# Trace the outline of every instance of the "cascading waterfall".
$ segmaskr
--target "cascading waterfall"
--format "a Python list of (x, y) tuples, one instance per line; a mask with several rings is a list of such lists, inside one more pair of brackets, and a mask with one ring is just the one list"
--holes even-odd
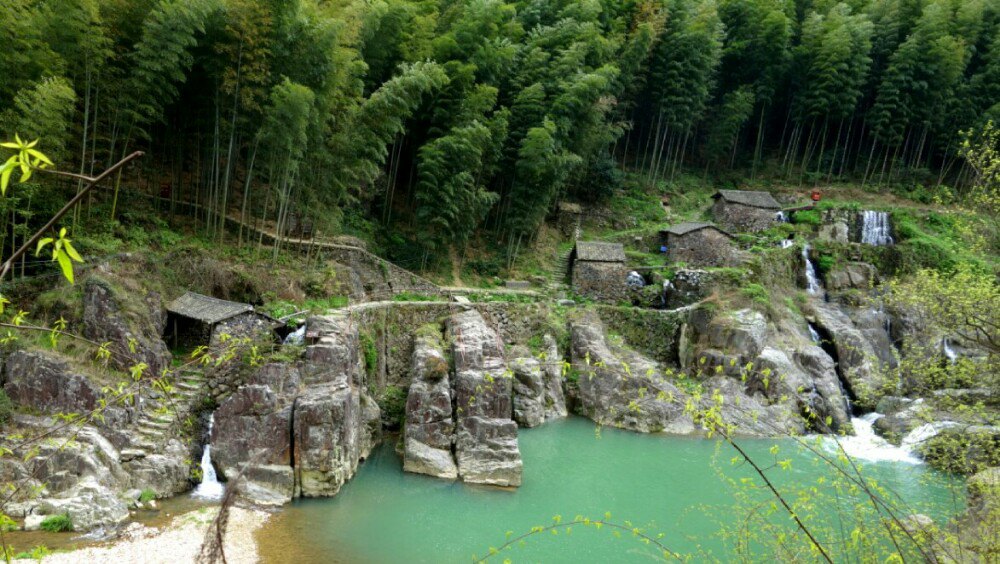
[(785, 223), (789, 222), (789, 219), (787, 215), (784, 211), (777, 211), (776, 214), (775, 219), (776, 221), (781, 223)]
[[(224, 486), (218, 480), (217, 475), (211, 460), (211, 442), (205, 444), (200, 466), (202, 474), (202, 480), (192, 493), (193, 497), (210, 500), (217, 500), (222, 498), (224, 491)], [(210, 416), (208, 427), (208, 434), (210, 438), (214, 423), (214, 414)]]
[(861, 217), (862, 221), (861, 232), (861, 242), (868, 245), (879, 246), (892, 245), (894, 241), (891, 235), (891, 232), (888, 212), (884, 212), (870, 210), (862, 211)]
[[(923, 461), (907, 448), (894, 446), (874, 432), (873, 424), (884, 415), (872, 412), (860, 417), (855, 417), (851, 419), (855, 434), (840, 438), (839, 442), (844, 451), (853, 458), (875, 462), (901, 462), (919, 464)], [(828, 439), (827, 447), (832, 450), (837, 448), (834, 439)]]
[(807, 284), (807, 292), (811, 294), (818, 294), (821, 290), (821, 286), (818, 279), (815, 268), (809, 256), (810, 246), (806, 243), (802, 249), (802, 255), (805, 265), (805, 272)]
[(811, 322), (807, 324), (810, 336), (814, 344), (820, 345), (822, 339), (818, 332), (815, 328)]
[(786, 249), (790, 248), (795, 245), (794, 244), (794, 240), (792, 239), (783, 239), (779, 244), (781, 249)]
[(287, 335), (283, 341), (283, 344), (289, 345), (302, 345), (305, 340), (305, 331), (306, 327), (304, 323), (293, 332), (292, 332)]
[(948, 338), (943, 336), (941, 343), (942, 348), (942, 352), (949, 362), (950, 363), (955, 363), (958, 357), (957, 353), (954, 350), (951, 346)]

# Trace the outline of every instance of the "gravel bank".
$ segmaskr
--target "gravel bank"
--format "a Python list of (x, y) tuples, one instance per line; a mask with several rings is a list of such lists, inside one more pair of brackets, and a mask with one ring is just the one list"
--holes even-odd
[[(127, 527), (120, 538), (105, 546), (97, 546), (69, 552), (54, 554), (43, 559), (44, 563), (56, 564), (60, 563), (75, 564), (82, 562), (112, 562), (154, 564), (178, 564), (195, 562), (209, 525), (217, 513), (217, 508), (206, 508), (178, 516), (166, 528), (152, 528), (136, 524)], [(268, 513), (262, 511), (232, 508), (225, 540), (225, 553), (228, 561), (242, 564), (259, 562), (258, 551), (253, 536), (255, 530), (262, 526), (268, 517)]]

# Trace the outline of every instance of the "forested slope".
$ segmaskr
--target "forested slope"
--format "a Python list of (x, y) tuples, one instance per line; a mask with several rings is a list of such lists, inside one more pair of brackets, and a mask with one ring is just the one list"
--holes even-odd
[[(511, 256), (534, 238), (540, 224), (559, 198), (599, 202), (613, 195), (625, 172), (653, 185), (674, 179), (681, 170), (771, 177), (811, 184), (846, 178), (866, 185), (919, 184), (948, 200), (972, 182), (974, 173), (959, 156), (962, 132), (1000, 114), (1000, 6), (996, 0), (586, 0), (381, 0), (370, 2), (295, 0), (6, 0), (2, 5), (4, 57), (0, 59), (0, 132), (38, 138), (60, 168), (93, 173), (138, 147), (148, 155), (117, 180), (110, 213), (114, 220), (117, 189), (139, 190), (174, 202), (199, 203), (173, 211), (194, 214), (207, 232), (221, 238), (226, 215), (268, 220), (282, 229), (310, 220), (327, 233), (392, 234), (395, 243), (422, 254), (419, 267), (482, 234)], [(31, 204), (10, 199), (3, 204), (16, 225), (31, 223)]]

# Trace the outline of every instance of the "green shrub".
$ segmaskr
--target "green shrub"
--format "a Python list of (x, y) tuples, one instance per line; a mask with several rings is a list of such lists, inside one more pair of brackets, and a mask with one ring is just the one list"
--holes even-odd
[(931, 466), (944, 471), (965, 475), (972, 475), (987, 468), (1000, 465), (1000, 436), (992, 432), (955, 432), (946, 430), (938, 435), (924, 442), (919, 448), (919, 452)]
[(402, 427), (405, 418), (405, 414), (407, 395), (407, 391), (397, 386), (388, 385), (376, 401), (380, 407), (383, 426), (388, 429), (398, 429)]
[(145, 488), (147, 489), (143, 489), (139, 496), (138, 501), (141, 503), (147, 503), (151, 501), (156, 499), (156, 492), (149, 488)]
[(48, 516), (41, 522), (40, 527), (43, 530), (49, 532), (68, 532), (73, 530), (73, 526), (72, 521), (68, 513), (63, 514)]
[(821, 215), (819, 211), (815, 210), (805, 210), (801, 211), (798, 211), (792, 214), (791, 219), (792, 223), (799, 224), (803, 224), (817, 226), (821, 225)]
[(365, 332), (360, 334), (359, 338), (364, 358), (364, 364), (366, 372), (369, 378), (374, 378), (376, 374), (378, 365), (378, 353), (374, 338), (370, 334)]
[(756, 304), (766, 307), (770, 305), (770, 296), (766, 288), (759, 284), (752, 283), (746, 285), (741, 289), (741, 293)]
[(6, 392), (0, 388), (0, 427), (4, 426), (10, 422), (13, 412), (13, 404)]

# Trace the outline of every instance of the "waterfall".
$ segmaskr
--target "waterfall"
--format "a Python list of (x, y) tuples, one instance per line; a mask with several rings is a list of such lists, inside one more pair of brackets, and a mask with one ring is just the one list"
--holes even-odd
[(956, 362), (958, 356), (951, 346), (948, 337), (943, 337), (941, 342), (942, 350), (943, 354), (947, 359), (952, 364)]
[(891, 232), (888, 212), (883, 212), (868, 210), (862, 212), (862, 221), (861, 242), (865, 244), (877, 246), (891, 245), (894, 243)]
[[(923, 461), (906, 447), (896, 447), (875, 433), (873, 423), (884, 415), (877, 413), (870, 413), (860, 417), (855, 417), (851, 420), (855, 435), (839, 438), (840, 444), (844, 451), (853, 458), (874, 462), (902, 462), (914, 464), (919, 464)], [(833, 439), (828, 439), (827, 449), (834, 451), (837, 447)]]
[(781, 249), (786, 249), (790, 248), (795, 245), (794, 244), (794, 240), (792, 239), (783, 239), (779, 244)]
[[(216, 472), (211, 461), (211, 445), (208, 441), (204, 447), (201, 463), (202, 480), (192, 493), (193, 497), (210, 500), (217, 500), (222, 498), (224, 491), (224, 486), (218, 481)], [(209, 442), (214, 422), (214, 413), (209, 420), (208, 430)]]
[(283, 341), (283, 344), (288, 345), (300, 345), (304, 344), (305, 340), (305, 332), (306, 328), (305, 324), (303, 324), (294, 331), (288, 334)]
[(806, 287), (808, 293), (812, 294), (816, 294), (820, 292), (821, 288), (816, 272), (815, 268), (809, 256), (809, 252), (810, 248), (808, 244), (804, 244), (802, 250), (802, 255), (805, 265), (805, 272), (807, 284)]
[(808, 323), (807, 325), (809, 332), (811, 338), (815, 345), (819, 345), (822, 339), (812, 323)]
[(775, 220), (781, 223), (787, 223), (789, 220), (787, 214), (783, 211), (780, 211), (776, 212)]

